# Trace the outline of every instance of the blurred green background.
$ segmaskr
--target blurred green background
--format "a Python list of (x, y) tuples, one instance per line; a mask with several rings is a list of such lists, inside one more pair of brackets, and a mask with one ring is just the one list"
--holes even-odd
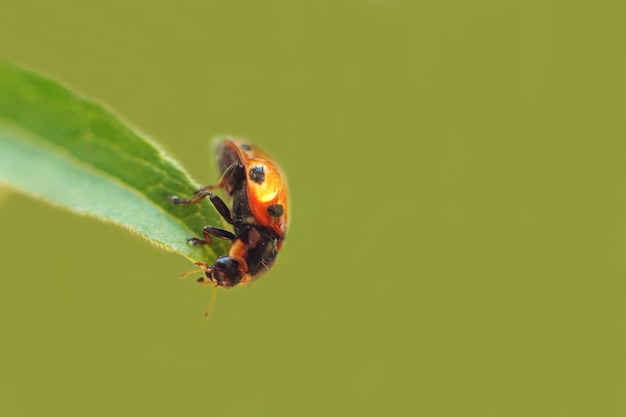
[(201, 184), (214, 182), (216, 175), (208, 140), (223, 132), (248, 137), (272, 153), (288, 174), (292, 209), (288, 240), (272, 271), (250, 287), (220, 291), (211, 318), (203, 318), (211, 291), (177, 275), (192, 268), (184, 258), (158, 250), (117, 227), (74, 216), (17, 194), (4, 195), (0, 209), (0, 416), (244, 416), (626, 416), (626, 117), (626, 5), (620, 2), (331, 0), (319, 1), (196, 1), (160, 2), (3, 0), (0, 14), (0, 56), (60, 79), (89, 98), (100, 100), (164, 146)]

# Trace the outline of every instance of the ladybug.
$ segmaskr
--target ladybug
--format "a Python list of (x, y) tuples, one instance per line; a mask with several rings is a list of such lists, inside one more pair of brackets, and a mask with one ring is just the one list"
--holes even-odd
[[(210, 244), (213, 237), (232, 241), (227, 254), (219, 257), (212, 266), (201, 262), (196, 263), (205, 274), (198, 282), (226, 288), (248, 284), (270, 268), (274, 262), (285, 238), (288, 219), (287, 187), (285, 177), (278, 166), (269, 155), (256, 146), (244, 140), (230, 138), (219, 141), (216, 146), (217, 161), (221, 177), (217, 184), (203, 187), (195, 191), (193, 198), (185, 199), (170, 195), (170, 201), (175, 204), (196, 204), (205, 198), (209, 199), (219, 213), (233, 228), (233, 232), (213, 226), (205, 226), (202, 230), (203, 239), (192, 237), (187, 240), (194, 245)], [(233, 202), (231, 208), (218, 196), (209, 190), (223, 189)]]

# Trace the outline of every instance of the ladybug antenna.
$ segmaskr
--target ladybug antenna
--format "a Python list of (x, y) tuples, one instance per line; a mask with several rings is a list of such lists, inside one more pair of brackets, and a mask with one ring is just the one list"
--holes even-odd
[(216, 292), (219, 285), (217, 284), (215, 284), (213, 288), (211, 297), (209, 305), (207, 309), (204, 314), (205, 317), (208, 317), (213, 307), (215, 300), (216, 296)]
[(198, 272), (204, 273), (208, 267), (208, 264), (201, 262), (196, 262), (193, 264), (197, 266), (201, 269), (197, 269), (191, 270), (181, 274), (180, 275), (181, 278), (185, 278), (191, 274)]
[(200, 272), (204, 272), (203, 271), (196, 269), (192, 270), (191, 270), (184, 273), (180, 274), (180, 278), (184, 278), (194, 273)]

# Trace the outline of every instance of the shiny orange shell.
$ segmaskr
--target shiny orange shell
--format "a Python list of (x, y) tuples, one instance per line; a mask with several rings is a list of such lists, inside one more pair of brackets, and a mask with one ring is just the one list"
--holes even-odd
[[(281, 238), (285, 237), (288, 218), (288, 203), (286, 178), (280, 169), (268, 154), (256, 146), (246, 141), (235, 139), (226, 139), (223, 144), (236, 153), (245, 169), (247, 193), (250, 209), (257, 223), (270, 228), (276, 232)], [(256, 170), (263, 173), (263, 181), (256, 181), (251, 178), (251, 173)]]

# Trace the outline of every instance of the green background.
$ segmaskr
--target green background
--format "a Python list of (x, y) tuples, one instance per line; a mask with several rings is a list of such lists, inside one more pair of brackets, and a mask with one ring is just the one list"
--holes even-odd
[(618, 2), (333, 0), (315, 1), (98, 2), (5, 0), (0, 15), (0, 56), (58, 78), (87, 96), (102, 101), (164, 146), (202, 183), (214, 182), (216, 175), (208, 139), (225, 132), (250, 138), (272, 153), (288, 174), (292, 209), (289, 237), (272, 271), (250, 287), (220, 291), (211, 318), (202, 317), (211, 291), (177, 275), (192, 268), (184, 258), (158, 250), (117, 227), (76, 216), (19, 195), (4, 195), (0, 209), (0, 416), (112, 416), (281, 416), (626, 416), (626, 114), (626, 6)]

